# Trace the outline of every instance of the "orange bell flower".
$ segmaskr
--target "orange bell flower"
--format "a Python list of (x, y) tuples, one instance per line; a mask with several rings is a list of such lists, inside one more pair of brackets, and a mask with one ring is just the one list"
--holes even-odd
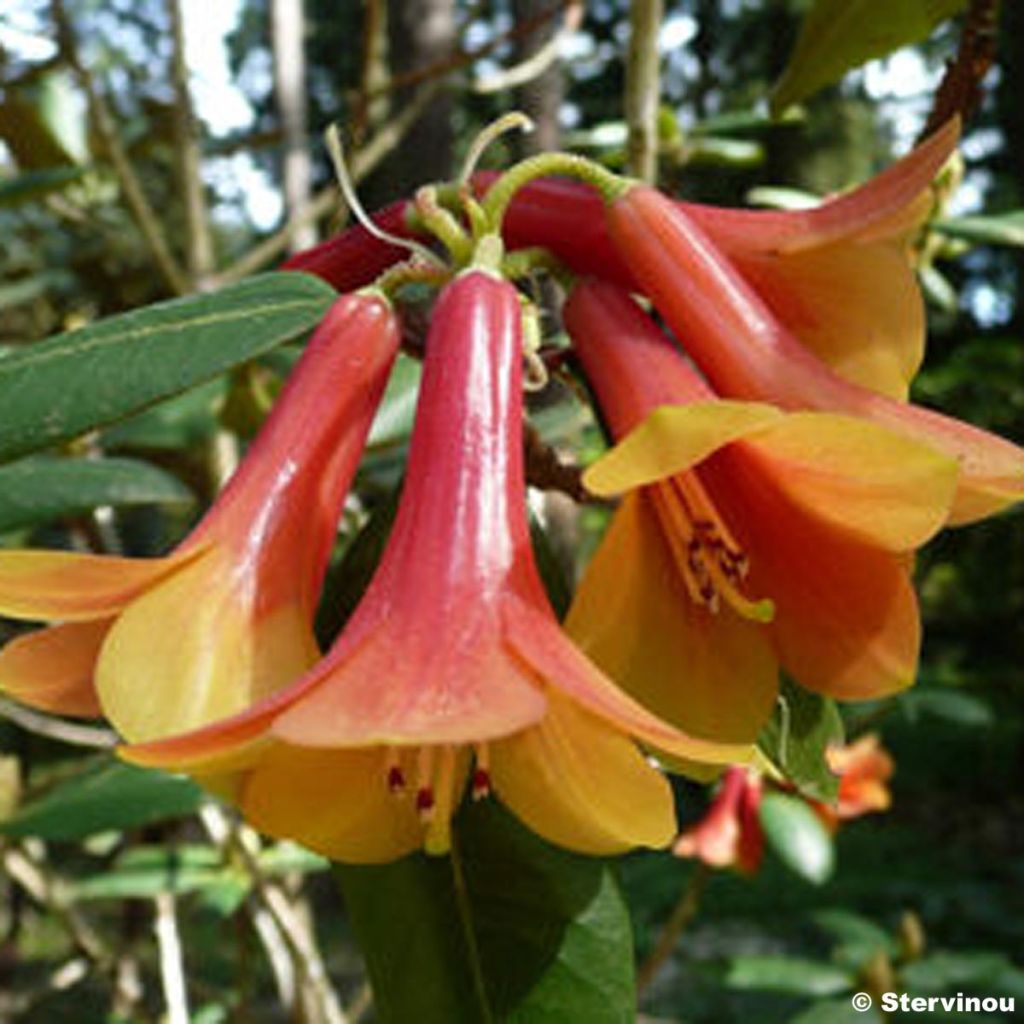
[(598, 495), (627, 493), (579, 587), (566, 626), (587, 653), (645, 706), (693, 735), (738, 742), (754, 740), (775, 704), (779, 662), (803, 687), (847, 699), (876, 697), (911, 685), (915, 675), (920, 639), (918, 604), (909, 579), (908, 556), (942, 525), (956, 484), (954, 460), (890, 430), (849, 417), (817, 412), (786, 413), (769, 404), (719, 400), (677, 349), (625, 292), (592, 280), (576, 286), (565, 305), (565, 324), (617, 446), (587, 471), (583, 483)]
[(303, 672), (319, 656), (311, 626), (339, 515), (398, 346), (397, 319), (381, 295), (369, 292), (338, 298), (318, 328), (244, 460), (206, 515), (174, 552), (164, 558), (140, 559), (40, 550), (0, 552), (0, 614), (25, 620), (56, 621), (56, 625), (17, 637), (0, 652), (0, 688), (23, 702), (59, 713), (93, 715), (103, 712), (124, 735), (139, 740), (176, 732), (237, 711)]
[[(935, 447), (958, 460), (961, 475), (949, 517), (950, 524), (965, 523), (990, 515), (1024, 498), (1024, 448), (963, 422), (895, 399), (894, 376), (870, 359), (861, 362), (859, 373), (842, 376), (817, 352), (802, 344), (691, 215), (651, 187), (636, 185), (627, 188), (606, 207), (606, 224), (619, 253), (627, 262), (634, 277), (720, 396), (767, 401), (786, 409), (816, 409), (859, 417)], [(871, 284), (861, 299), (865, 316), (886, 318), (887, 290)], [(874, 280), (860, 264), (850, 270), (868, 282)], [(900, 360), (911, 373), (916, 360)]]
[(233, 798), (252, 824), (271, 835), (292, 838), (339, 861), (381, 863), (423, 846), (431, 853), (448, 849), (451, 818), (470, 776), (476, 798), (492, 792), (532, 829), (556, 844), (600, 855), (639, 845), (667, 846), (675, 829), (671, 789), (636, 746), (634, 739), (681, 756), (724, 763), (747, 748), (688, 739), (627, 698), (577, 650), (559, 628), (534, 565), (526, 517), (521, 429), (521, 311), (517, 291), (485, 270), (470, 269), (445, 288), (434, 307), (403, 492), (391, 536), (367, 591), (327, 656), (301, 679), (243, 713), (183, 736), (126, 748), (122, 755), (134, 762), (196, 773), (238, 772)]

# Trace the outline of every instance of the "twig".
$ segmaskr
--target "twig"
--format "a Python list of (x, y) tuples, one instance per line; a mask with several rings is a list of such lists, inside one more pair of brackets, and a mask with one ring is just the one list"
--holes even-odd
[(63, 0), (50, 0), (51, 14), (55, 24), (59, 51), (75, 73), (86, 97), (90, 115), (98, 136), (118, 178), (126, 203), (149, 248), (155, 263), (170, 290), (179, 295), (189, 293), (190, 283), (171, 252), (160, 224), (119, 139), (114, 117), (92, 76), (80, 60), (71, 23), (66, 13)]
[(629, 173), (652, 184), (657, 176), (658, 136), (658, 113), (660, 93), (660, 64), (658, 48), (658, 35), (663, 15), (663, 0), (636, 0), (630, 7), (630, 22), (631, 30), (626, 72), (625, 113), (628, 129), (627, 162)]
[(947, 63), (944, 76), (937, 90), (930, 115), (919, 138), (924, 139), (957, 113), (965, 120), (979, 107), (982, 97), (982, 81), (995, 59), (998, 36), (998, 24), (1000, 0), (972, 0), (968, 10), (956, 57)]
[(254, 892), (269, 913), (284, 940), (297, 975), (314, 996), (321, 1021), (325, 1024), (349, 1024), (327, 975), (320, 952), (313, 937), (297, 915), (284, 891), (265, 876), (256, 856), (237, 829), (233, 828), (222, 811), (213, 804), (206, 804), (199, 811), (200, 818), (212, 839), (237, 856), (252, 880)]
[(203, 184), (198, 129), (189, 86), (189, 74), (186, 60), (183, 17), (180, 0), (166, 0), (167, 13), (172, 29), (171, 77), (175, 95), (173, 127), (179, 179), (184, 202), (187, 239), (187, 264), (194, 288), (201, 289), (214, 266), (214, 256)]
[(498, 34), (480, 46), (471, 50), (461, 49), (441, 60), (419, 67), (404, 74), (392, 77), (386, 84), (368, 94), (365, 100), (371, 100), (378, 95), (399, 90), (423, 82), (445, 77), (451, 72), (471, 64), (488, 55), (505, 43), (531, 34), (548, 21), (555, 17), (565, 8), (579, 0), (563, 0), (531, 18), (516, 22), (507, 30)]
[[(217, 284), (222, 285), (236, 282), (267, 265), (284, 251), (292, 234), (299, 225), (318, 220), (336, 208), (339, 201), (338, 188), (332, 184), (317, 193), (306, 207), (295, 214), (276, 232), (218, 275)], [(399, 143), (440, 88), (436, 83), (424, 87), (404, 109), (400, 115), (381, 128), (367, 144), (353, 155), (349, 169), (352, 179), (357, 182), (366, 178)]]
[(582, 0), (569, 0), (566, 6), (563, 23), (543, 45), (523, 61), (486, 77), (477, 79), (471, 86), (472, 90), (483, 95), (523, 85), (541, 76), (558, 58), (561, 46), (565, 38), (577, 30), (582, 22), (584, 7)]
[(579, 503), (587, 501), (589, 496), (582, 483), (582, 470), (576, 465), (563, 463), (553, 449), (546, 445), (535, 428), (529, 424), (524, 424), (524, 448), (527, 482), (538, 489), (560, 491)]
[(5, 697), (0, 697), (0, 716), (13, 722), (26, 731), (41, 736), (74, 745), (105, 749), (109, 749), (117, 745), (118, 739), (113, 731), (105, 728), (71, 723), (36, 712)]
[(45, 865), (35, 858), (21, 845), (6, 846), (0, 853), (0, 863), (7, 874), (19, 885), (64, 928), (79, 951), (92, 963), (106, 973), (115, 965), (113, 956), (99, 935), (73, 904), (63, 883), (47, 870)]
[[(286, 211), (289, 219), (297, 211), (308, 205), (311, 193), (312, 169), (307, 141), (307, 114), (302, 0), (271, 0), (270, 9), (274, 87), (277, 110), (282, 126), (284, 141), (282, 177)], [(294, 251), (311, 246), (315, 240), (315, 231), (309, 222), (296, 228), (289, 238), (289, 247)]]
[(173, 893), (167, 889), (157, 894), (154, 901), (155, 907), (154, 929), (159, 953), (160, 973), (166, 1009), (166, 1024), (189, 1024), (189, 1015), (183, 955)]
[(711, 875), (710, 869), (702, 862), (698, 862), (668, 920), (664, 926), (650, 955), (637, 971), (637, 995), (642, 995), (651, 984), (670, 956), (683, 932), (698, 912), (700, 901)]

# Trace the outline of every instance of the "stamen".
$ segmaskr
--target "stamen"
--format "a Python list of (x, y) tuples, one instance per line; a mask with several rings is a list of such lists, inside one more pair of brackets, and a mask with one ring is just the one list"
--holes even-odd
[(386, 756), (386, 777), (388, 789), (390, 793), (397, 796), (404, 792), (406, 785), (405, 775), (400, 762), (400, 755), (398, 750), (392, 747), (387, 749)]
[(417, 760), (417, 780), (416, 809), (421, 821), (428, 822), (432, 819), (435, 806), (433, 783), (434, 758), (435, 748), (425, 746), (419, 748)]
[(424, 849), (429, 854), (443, 854), (449, 852), (451, 845), (450, 824), (456, 763), (456, 748), (452, 746), (443, 746), (438, 754), (434, 790), (438, 798), (438, 805), (430, 807), (429, 816), (425, 818), (421, 809), (421, 818), (426, 824), (424, 839)]
[(489, 749), (488, 744), (482, 743), (474, 745), (475, 761), (474, 771), (472, 777), (471, 796), (474, 801), (479, 801), (489, 796), (491, 792), (491, 780), (489, 762)]
[(650, 492), (659, 516), (666, 527), (666, 537), (691, 598), (713, 614), (718, 612), (722, 599), (736, 612), (745, 618), (762, 622), (771, 621), (775, 608), (770, 600), (751, 601), (741, 592), (741, 586), (749, 571), (749, 559), (718, 513), (694, 471), (687, 471), (651, 488)]

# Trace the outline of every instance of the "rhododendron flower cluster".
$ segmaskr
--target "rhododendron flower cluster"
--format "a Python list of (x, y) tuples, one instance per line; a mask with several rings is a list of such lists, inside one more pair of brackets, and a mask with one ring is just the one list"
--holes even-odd
[[(666, 768), (705, 775), (730, 764), (707, 822), (678, 840), (676, 850), (751, 869), (758, 863), (756, 741), (776, 705), (781, 672), (803, 688), (840, 700), (879, 699), (914, 683), (922, 628), (911, 577), (914, 553), (944, 526), (983, 518), (1024, 497), (1024, 449), (906, 400), (923, 352), (924, 319), (908, 242), (930, 212), (930, 182), (956, 144), (952, 124), (874, 180), (809, 212), (756, 213), (685, 204), (566, 153), (537, 156), (501, 174), (465, 175), (462, 185), (433, 187), (289, 261), (290, 268), (318, 274), (342, 290), (222, 495), (169, 555), (149, 560), (38, 550), (0, 552), (0, 615), (50, 625), (18, 636), (0, 652), (0, 688), (45, 711), (106, 716), (125, 740), (124, 758), (197, 776), (268, 834), (295, 839), (342, 862), (384, 862), (418, 849), (446, 852), (462, 800), (495, 798), (546, 840), (591, 855), (669, 845), (678, 831)], [(583, 474), (590, 495), (619, 502), (561, 629), (535, 565), (525, 501), (523, 365), (537, 369), (538, 310), (516, 281), (554, 265), (566, 292), (561, 317), (611, 448)], [(312, 629), (343, 506), (403, 333), (401, 291), (412, 283), (436, 293), (421, 353), (424, 368), (397, 516), (373, 579), (328, 651), (319, 651)], [(879, 753), (867, 775), (846, 766), (835, 816), (886, 800)]]

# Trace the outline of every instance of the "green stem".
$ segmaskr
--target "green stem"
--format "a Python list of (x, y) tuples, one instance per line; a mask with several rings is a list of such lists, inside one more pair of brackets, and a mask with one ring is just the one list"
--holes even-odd
[(699, 909), (700, 901), (711, 875), (710, 869), (702, 862), (698, 862), (668, 920), (662, 930), (652, 952), (639, 969), (637, 977), (637, 995), (642, 995), (650, 985), (670, 956), (684, 930), (696, 915)]
[(482, 1024), (494, 1024), (494, 1018), (487, 993), (479, 947), (472, 922), (472, 912), (459, 848), (453, 835), (449, 854), (453, 877), (453, 887), (458, 915), (463, 932), (475, 994), (480, 1006)]
[(482, 201), (482, 207), (494, 231), (500, 232), (502, 221), (516, 191), (533, 180), (543, 177), (558, 175), (574, 178), (594, 186), (601, 194), (606, 203), (611, 203), (631, 187), (633, 182), (617, 175), (595, 162), (573, 154), (556, 152), (539, 154), (522, 161), (511, 168), (495, 182)]

